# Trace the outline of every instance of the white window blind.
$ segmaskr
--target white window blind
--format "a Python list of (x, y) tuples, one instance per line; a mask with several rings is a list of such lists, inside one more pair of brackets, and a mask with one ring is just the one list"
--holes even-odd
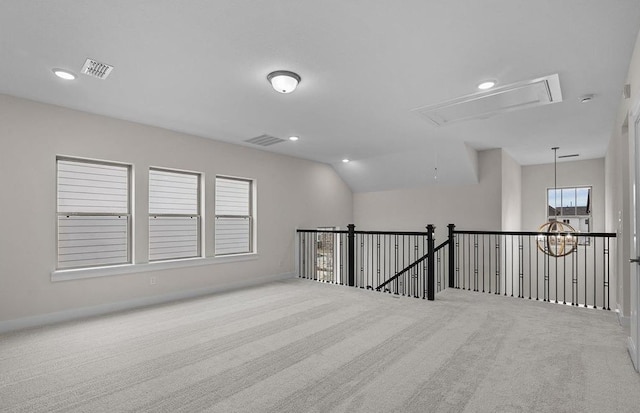
[(215, 249), (216, 255), (224, 255), (252, 252), (252, 236), (253, 226), (252, 211), (252, 181), (240, 179), (216, 177), (216, 198), (215, 205), (216, 211), (215, 234)]
[(130, 167), (99, 162), (59, 159), (57, 161), (58, 268), (62, 269), (130, 263), (130, 229), (129, 177)]
[(149, 260), (153, 261), (196, 257), (200, 255), (200, 203), (199, 188), (200, 178), (199, 174), (179, 172), (157, 169), (150, 169), (149, 174)]

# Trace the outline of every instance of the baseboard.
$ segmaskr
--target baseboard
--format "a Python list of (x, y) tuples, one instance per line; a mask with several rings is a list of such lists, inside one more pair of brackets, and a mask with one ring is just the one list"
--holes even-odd
[(4, 321), (0, 321), (0, 334), (30, 328), (38, 327), (95, 316), (175, 301), (246, 288), (297, 277), (295, 273), (285, 273), (270, 276), (255, 278), (218, 286), (185, 291), (181, 291), (158, 296), (144, 297), (94, 306), (77, 308), (39, 315)]
[(630, 325), (630, 317), (626, 316), (624, 316), (623, 312), (619, 304), (616, 304), (616, 307), (615, 311), (617, 315), (619, 324), (623, 327), (629, 327)]
[(631, 337), (628, 337), (628, 342), (627, 344), (629, 353), (631, 357), (633, 365), (636, 370), (640, 372), (640, 369), (638, 365), (637, 354), (637, 350), (635, 345)]

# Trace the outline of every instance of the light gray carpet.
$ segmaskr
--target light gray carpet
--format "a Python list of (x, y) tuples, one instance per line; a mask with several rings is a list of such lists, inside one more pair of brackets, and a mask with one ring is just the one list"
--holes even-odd
[(7, 412), (481, 412), (640, 412), (640, 376), (633, 369), (626, 351), (626, 338), (613, 313), (456, 290), (446, 290), (433, 302), (296, 279), (241, 291), (0, 336), (0, 411)]

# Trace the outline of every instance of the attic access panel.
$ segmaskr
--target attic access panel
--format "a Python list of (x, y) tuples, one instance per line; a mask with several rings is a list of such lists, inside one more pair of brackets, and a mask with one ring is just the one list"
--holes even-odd
[(504, 86), (490, 91), (473, 94), (434, 105), (413, 109), (413, 111), (425, 117), (438, 126), (443, 126), (448, 124), (467, 120), (487, 118), (512, 111), (545, 105), (562, 101), (558, 74), (554, 74), (545, 77)]

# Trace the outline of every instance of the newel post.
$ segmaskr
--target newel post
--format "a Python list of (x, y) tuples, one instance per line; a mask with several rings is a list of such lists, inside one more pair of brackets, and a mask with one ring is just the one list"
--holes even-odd
[(348, 286), (355, 286), (355, 226), (356, 225), (352, 224), (347, 225), (348, 231), (347, 242), (347, 264)]
[(455, 229), (455, 224), (448, 224), (448, 246), (449, 250), (448, 259), (448, 288), (455, 288), (455, 235), (454, 233)]
[(435, 297), (435, 263), (434, 240), (434, 236), (435, 226), (430, 223), (427, 227), (428, 258), (427, 267), (427, 299), (433, 301)]

